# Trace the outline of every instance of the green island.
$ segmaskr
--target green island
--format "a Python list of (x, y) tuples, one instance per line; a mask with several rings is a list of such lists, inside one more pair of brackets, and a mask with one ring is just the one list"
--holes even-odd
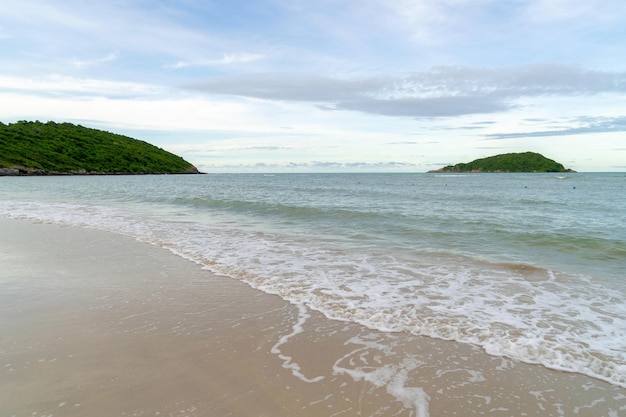
[(468, 172), (494, 172), (498, 173), (513, 172), (576, 172), (572, 170), (564, 168), (562, 164), (547, 158), (538, 153), (532, 152), (526, 152), (522, 153), (509, 153), (478, 159), (468, 163), (461, 163), (444, 167), (437, 170), (428, 171), (432, 173), (445, 172), (449, 173)]
[(121, 135), (68, 123), (20, 121), (12, 124), (0, 123), (0, 175), (88, 175), (135, 174), (199, 174), (197, 168), (182, 158), (146, 142)]

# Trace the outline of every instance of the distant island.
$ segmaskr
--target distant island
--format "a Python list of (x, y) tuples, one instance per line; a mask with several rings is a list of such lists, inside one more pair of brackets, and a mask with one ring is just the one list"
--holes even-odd
[(197, 168), (182, 158), (146, 142), (121, 135), (68, 123), (20, 121), (12, 124), (0, 123), (0, 175), (101, 175), (124, 174), (199, 174)]
[(447, 166), (436, 170), (428, 171), (431, 173), (446, 172), (444, 173), (467, 172), (499, 172), (503, 173), (508, 172), (576, 172), (572, 170), (564, 168), (562, 164), (547, 158), (538, 153), (530, 152), (522, 153), (509, 153), (478, 159), (468, 163), (461, 163), (451, 166)]

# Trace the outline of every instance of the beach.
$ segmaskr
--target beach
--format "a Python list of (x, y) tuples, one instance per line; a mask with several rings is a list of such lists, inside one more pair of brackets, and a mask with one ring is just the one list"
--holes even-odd
[(2, 266), (0, 302), (0, 416), (449, 416), (620, 416), (626, 409), (626, 390), (583, 375), (556, 371), (485, 354), (481, 349), (470, 345), (424, 337), (374, 331), (353, 323), (330, 320), (318, 313), (261, 292), (231, 278), (219, 276), (162, 248), (110, 232), (0, 219), (0, 262)]

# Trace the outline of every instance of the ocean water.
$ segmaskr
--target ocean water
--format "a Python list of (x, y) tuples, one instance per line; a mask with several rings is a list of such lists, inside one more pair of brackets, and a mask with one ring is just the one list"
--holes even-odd
[(354, 322), (385, 332), (405, 332), (480, 346), (490, 355), (503, 356), (564, 371), (585, 374), (626, 388), (626, 173), (569, 173), (565, 174), (282, 174), (271, 175), (231, 174), (188, 176), (0, 177), (0, 217), (94, 228), (124, 234), (168, 249), (216, 273), (226, 275), (298, 305), (304, 313), (308, 309), (317, 310), (332, 319)]

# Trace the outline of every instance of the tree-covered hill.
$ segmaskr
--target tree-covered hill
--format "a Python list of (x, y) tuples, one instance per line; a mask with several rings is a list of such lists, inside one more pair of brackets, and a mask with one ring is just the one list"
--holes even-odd
[(468, 163), (460, 163), (452, 166), (448, 166), (432, 172), (574, 172), (570, 169), (565, 169), (563, 165), (553, 160), (549, 159), (538, 153), (530, 152), (522, 153), (509, 153), (478, 159)]
[(143, 141), (104, 131), (67, 123), (21, 121), (13, 124), (4, 124), (0, 122), (0, 175), (44, 175), (67, 174), (154, 174), (199, 173), (195, 167), (180, 157)]

